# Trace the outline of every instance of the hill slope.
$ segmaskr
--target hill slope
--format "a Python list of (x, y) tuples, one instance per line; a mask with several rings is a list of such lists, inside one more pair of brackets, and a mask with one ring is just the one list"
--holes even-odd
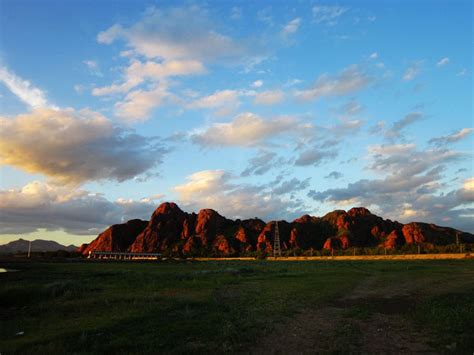
[[(73, 245), (65, 246), (58, 243), (54, 241), (40, 240), (35, 240), (31, 242), (31, 252), (46, 252), (62, 250), (71, 251), (76, 251), (77, 247)], [(5, 254), (9, 253), (22, 252), (27, 252), (29, 248), (29, 241), (19, 238), (21, 239), (16, 240), (4, 245), (0, 245), (0, 253)]]

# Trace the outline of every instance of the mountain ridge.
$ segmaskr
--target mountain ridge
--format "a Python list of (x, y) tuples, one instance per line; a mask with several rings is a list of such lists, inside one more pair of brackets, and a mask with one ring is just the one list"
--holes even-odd
[[(197, 214), (184, 212), (174, 202), (163, 202), (153, 213), (149, 222), (137, 219), (110, 226), (89, 244), (84, 244), (78, 249), (84, 256), (94, 250), (106, 251), (159, 252), (170, 255), (240, 255), (247, 252), (272, 252), (275, 221), (265, 222), (258, 218), (239, 220), (228, 219), (212, 209), (202, 209)], [(426, 246), (444, 245), (458, 243), (474, 243), (474, 235), (448, 227), (444, 227), (422, 222), (412, 222), (404, 224), (377, 216), (364, 207), (355, 207), (348, 210), (336, 210), (321, 217), (304, 215), (290, 222), (282, 220), (278, 221), (282, 250), (295, 250), (346, 249), (352, 247), (380, 247), (391, 249), (405, 245), (422, 244)]]
[[(36, 239), (36, 240), (31, 241), (31, 252), (52, 252), (61, 250), (65, 250), (71, 252), (77, 251), (78, 247), (71, 244), (71, 245), (66, 246), (51, 240)], [(20, 252), (28, 252), (29, 246), (30, 241), (20, 238), (20, 239), (12, 241), (6, 244), (0, 245), (0, 254), (6, 254)]]

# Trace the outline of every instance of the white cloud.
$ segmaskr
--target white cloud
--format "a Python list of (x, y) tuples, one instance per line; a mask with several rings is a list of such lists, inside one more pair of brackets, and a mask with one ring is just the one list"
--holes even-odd
[(319, 5), (312, 8), (312, 12), (314, 21), (319, 24), (325, 24), (331, 26), (337, 24), (339, 17), (350, 9), (346, 7), (336, 6), (321, 6)]
[(195, 143), (205, 146), (239, 146), (243, 147), (256, 146), (262, 144), (267, 140), (284, 133), (290, 133), (306, 129), (294, 117), (288, 116), (277, 117), (269, 119), (265, 119), (255, 114), (247, 112), (237, 115), (234, 120), (228, 123), (216, 123), (202, 131), (194, 134), (192, 138)]
[(352, 100), (343, 105), (337, 110), (341, 115), (346, 116), (355, 116), (361, 113), (364, 109), (364, 107), (359, 103), (354, 100)]
[[(223, 215), (230, 218), (252, 218), (256, 216), (267, 219), (295, 217), (303, 214), (303, 210), (304, 206), (301, 201), (296, 201), (284, 199), (276, 194), (269, 187), (235, 183), (234, 177), (222, 170), (206, 170), (197, 172), (187, 177), (187, 182), (180, 185), (175, 186), (174, 190), (178, 193), (178, 203), (186, 209), (196, 211), (202, 208), (213, 208)], [(307, 182), (298, 182), (297, 188), (307, 188)], [(280, 193), (286, 194), (294, 189), (286, 189)]]
[(128, 131), (123, 131), (113, 126), (111, 122), (99, 113), (87, 110), (75, 111), (71, 109), (66, 110), (36, 109), (30, 113), (19, 115), (13, 118), (0, 118), (0, 160), (1, 164), (16, 167), (30, 173), (37, 173), (45, 175), (57, 183), (68, 184), (76, 184), (92, 180), (102, 180), (106, 179), (123, 181), (146, 172), (158, 165), (165, 151), (154, 138), (141, 136)]
[(139, 89), (129, 92), (122, 101), (117, 102), (115, 105), (115, 115), (124, 121), (130, 123), (134, 123), (146, 121), (150, 117), (152, 110), (164, 104), (172, 95), (167, 90), (167, 86), (164, 82), (160, 84), (157, 84), (149, 90)]
[(295, 18), (287, 23), (283, 28), (282, 30), (282, 34), (285, 36), (287, 36), (296, 32), (297, 32), (301, 24), (301, 19), (299, 18)]
[(457, 76), (466, 76), (468, 72), (467, 69), (464, 68), (455, 75)]
[(33, 86), (30, 82), (21, 78), (3, 66), (4, 67), (0, 67), (0, 81), (3, 82), (6, 87), (23, 102), (32, 108), (42, 108), (47, 107), (56, 108), (52, 105), (48, 102), (45, 92), (44, 92), (38, 88)]
[(274, 168), (283, 166), (286, 163), (284, 158), (278, 158), (275, 152), (268, 151), (263, 149), (259, 151), (257, 155), (249, 160), (248, 166), (246, 168), (241, 174), (241, 176), (262, 175)]
[(124, 81), (120, 84), (115, 83), (109, 86), (93, 89), (92, 94), (96, 96), (108, 95), (120, 93), (125, 93), (148, 80), (155, 82), (174, 76), (181, 76), (205, 73), (205, 68), (201, 62), (193, 60), (170, 60), (161, 62), (161, 63), (150, 60), (143, 62), (134, 58), (124, 72)]
[(327, 160), (333, 159), (337, 156), (337, 152), (334, 150), (324, 150), (313, 148), (304, 151), (300, 153), (294, 164), (297, 166), (309, 166), (311, 165), (316, 166)]
[(323, 96), (339, 96), (355, 92), (364, 88), (370, 84), (371, 80), (357, 65), (353, 65), (346, 68), (337, 75), (332, 77), (327, 74), (321, 75), (311, 87), (305, 90), (297, 91), (296, 93), (296, 97), (303, 100), (313, 100)]
[(457, 142), (465, 138), (470, 135), (473, 130), (472, 128), (462, 128), (461, 130), (457, 132), (453, 132), (452, 134), (439, 137), (436, 137), (429, 140), (429, 143), (433, 144), (437, 146), (441, 146)]
[(156, 199), (144, 199), (138, 201), (119, 199), (113, 202), (106, 199), (100, 194), (95, 194), (85, 190), (60, 187), (37, 181), (33, 181), (19, 189), (0, 190), (0, 213), (2, 217), (0, 221), (0, 234), (11, 234), (30, 233), (42, 229), (50, 231), (63, 230), (69, 233), (79, 235), (96, 235), (112, 224), (120, 223), (137, 218), (148, 219), (155, 207), (154, 203)]
[(128, 46), (138, 55), (142, 55), (148, 58), (160, 58), (165, 60), (180, 59), (192, 59), (200, 61), (231, 60), (245, 56), (248, 50), (228, 36), (220, 33), (214, 28), (214, 24), (206, 10), (197, 6), (182, 7), (163, 10), (152, 7), (147, 10), (142, 18), (135, 24), (127, 28), (117, 24), (98, 34), (97, 39), (99, 43), (109, 44), (117, 40), (124, 40)]
[(102, 77), (103, 75), (97, 62), (93, 60), (84, 60), (83, 62), (87, 67), (92, 75), (99, 76), (97, 77)]
[(450, 61), (451, 60), (447, 57), (446, 57), (442, 58), (442, 59), (438, 61), (436, 65), (439, 67), (441, 67), (447, 65)]
[(377, 59), (378, 58), (378, 54), (379, 53), (375, 52), (373, 53), (368, 57), (371, 59)]
[[(129, 122), (137, 122), (148, 120), (154, 109), (168, 102), (181, 103), (188, 108), (210, 106), (211, 97), (187, 104), (170, 91), (176, 81), (166, 80), (171, 77), (205, 73), (207, 64), (244, 65), (260, 62), (265, 58), (261, 53), (261, 45), (253, 40), (237, 41), (223, 33), (219, 32), (207, 9), (196, 5), (161, 9), (153, 7), (148, 8), (140, 19), (129, 27), (117, 24), (98, 34), (97, 39), (99, 43), (110, 44), (115, 41), (123, 41), (128, 48), (121, 54), (130, 59), (130, 64), (123, 70), (123, 79), (108, 86), (95, 88), (92, 93), (96, 96), (119, 94), (128, 95), (115, 104), (115, 112), (118, 117)], [(225, 117), (238, 107), (239, 103), (235, 98), (231, 107), (224, 106), (217, 108), (214, 114)], [(234, 15), (239, 11), (236, 7)]]
[(268, 90), (270, 91), (265, 91), (256, 93), (255, 96), (254, 100), (254, 104), (267, 105), (273, 105), (279, 103), (284, 99), (284, 95), (283, 91), (279, 90)]
[(341, 122), (330, 127), (330, 131), (336, 138), (351, 134), (352, 135), (356, 133), (363, 126), (364, 122), (364, 121), (356, 119), (352, 120), (350, 120), (342, 119)]
[(325, 190), (320, 192), (313, 190), (307, 195), (315, 200), (329, 202), (339, 206), (346, 201), (367, 206), (373, 206), (387, 217), (393, 219), (399, 219), (404, 222), (410, 222), (413, 217), (422, 217), (424, 221), (443, 225), (446, 221), (445, 218), (450, 218), (450, 224), (454, 227), (473, 230), (472, 222), (464, 216), (470, 212), (466, 205), (474, 201), (474, 194), (470, 189), (470, 182), (466, 181), (463, 187), (444, 193), (446, 187), (443, 183), (443, 172), (447, 164), (451, 164), (463, 158), (463, 154), (454, 151), (444, 150), (433, 150), (419, 151), (413, 143), (398, 145), (382, 146), (378, 145), (369, 147), (369, 163), (366, 168), (382, 177), (378, 179), (363, 179), (349, 184), (345, 187)]
[(393, 140), (402, 137), (402, 131), (410, 125), (423, 119), (424, 115), (420, 112), (412, 112), (404, 116), (405, 117), (401, 119), (394, 122), (391, 128), (386, 130), (384, 134), (386, 138)]
[(467, 191), (474, 191), (474, 177), (473, 177), (466, 179), (463, 184), (463, 189), (465, 189)]
[(263, 86), (263, 81), (261, 80), (257, 80), (255, 81), (250, 85), (255, 88), (259, 88)]
[(402, 78), (405, 81), (410, 81), (412, 80), (419, 75), (421, 71), (422, 61), (417, 61), (410, 65), (406, 70)]
[(214, 109), (225, 105), (238, 106), (239, 92), (234, 90), (220, 90), (222, 91), (217, 91), (210, 95), (201, 97), (193, 101), (186, 106), (189, 108)]

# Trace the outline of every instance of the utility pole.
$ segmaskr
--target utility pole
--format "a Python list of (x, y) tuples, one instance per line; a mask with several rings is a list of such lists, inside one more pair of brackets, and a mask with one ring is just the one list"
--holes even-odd
[(276, 259), (277, 255), (281, 257), (281, 252), (280, 239), (279, 232), (278, 223), (276, 220), (275, 224), (274, 239), (273, 251), (273, 255)]
[(30, 258), (31, 254), (31, 240), (29, 241), (28, 254), (28, 258)]
[(463, 251), (463, 244), (460, 244), (459, 232), (456, 232), (456, 243), (459, 247), (459, 252), (462, 253)]

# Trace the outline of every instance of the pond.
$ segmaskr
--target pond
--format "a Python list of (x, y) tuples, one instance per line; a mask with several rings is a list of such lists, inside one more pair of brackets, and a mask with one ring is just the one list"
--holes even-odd
[(14, 269), (10, 269), (2, 268), (0, 267), (0, 273), (12, 272), (19, 271)]

